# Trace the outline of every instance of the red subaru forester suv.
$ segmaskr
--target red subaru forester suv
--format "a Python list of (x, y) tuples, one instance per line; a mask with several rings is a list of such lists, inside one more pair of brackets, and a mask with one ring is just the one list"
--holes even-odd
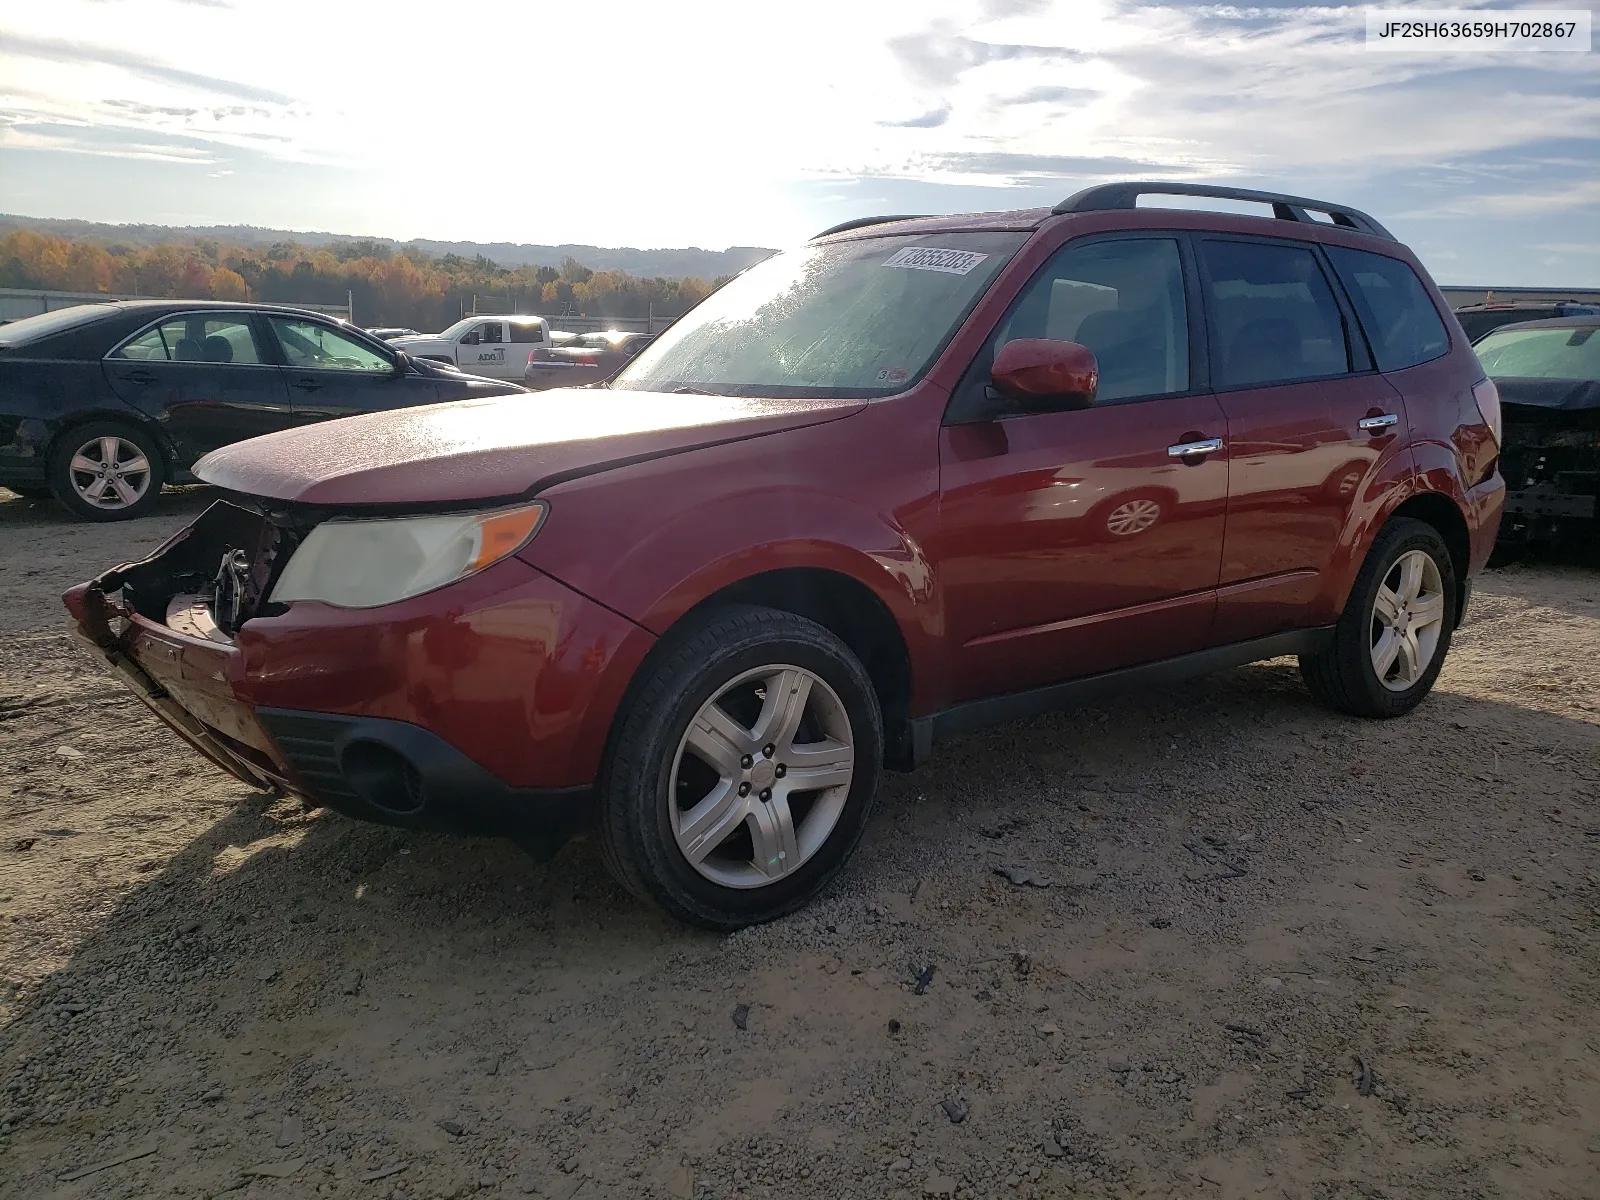
[[(195, 474), (229, 493), (156, 552), (66, 593), (77, 628), (160, 716), (216, 764), (255, 785), (282, 787), (353, 816), (419, 829), (509, 833), (547, 848), (586, 828), (626, 887), (688, 921), (728, 930), (797, 908), (838, 873), (868, 824), (880, 767), (914, 767), (941, 741), (987, 724), (1272, 656), (1297, 654), (1310, 691), (1333, 708), (1369, 718), (1405, 714), (1431, 689), (1501, 517), (1498, 399), (1451, 313), (1412, 255), (1369, 216), (1338, 204), (1239, 189), (1130, 183), (1090, 187), (1050, 210), (850, 222), (744, 272), (671, 327), (608, 385), (382, 412), (269, 435), (212, 452)], [(1137, 206), (1147, 192), (1260, 201), (1271, 217)]]

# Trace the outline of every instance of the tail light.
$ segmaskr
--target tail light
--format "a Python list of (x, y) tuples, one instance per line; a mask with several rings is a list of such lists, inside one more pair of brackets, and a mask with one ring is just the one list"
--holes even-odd
[(1497, 387), (1491, 379), (1485, 378), (1475, 385), (1472, 390), (1474, 400), (1484, 422), (1490, 427), (1497, 450), (1503, 446), (1503, 421), (1501, 403)]

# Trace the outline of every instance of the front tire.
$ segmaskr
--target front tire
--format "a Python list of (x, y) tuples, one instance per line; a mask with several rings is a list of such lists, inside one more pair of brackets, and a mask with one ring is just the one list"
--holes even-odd
[(599, 840), (608, 868), (629, 891), (687, 922), (723, 932), (774, 919), (803, 906), (829, 884), (860, 840), (873, 807), (883, 748), (882, 716), (872, 683), (854, 653), (828, 629), (793, 614), (749, 605), (712, 610), (663, 642), (636, 682), (612, 738), (600, 786)]
[(155, 438), (143, 429), (116, 421), (94, 421), (66, 431), (60, 438), (50, 460), (48, 479), (51, 492), (67, 509), (80, 518), (101, 522), (131, 519), (145, 515), (155, 506), (165, 480), (165, 465)]
[(1433, 688), (1449, 648), (1456, 619), (1456, 585), (1453, 562), (1442, 537), (1432, 525), (1410, 518), (1395, 518), (1380, 531), (1355, 582), (1331, 644), (1317, 655), (1300, 656), (1301, 674), (1316, 699), (1333, 709), (1369, 719), (1401, 716), (1416, 707)]

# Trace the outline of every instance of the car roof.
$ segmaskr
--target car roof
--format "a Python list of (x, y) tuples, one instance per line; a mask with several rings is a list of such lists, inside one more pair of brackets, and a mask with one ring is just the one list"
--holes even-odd
[(229, 301), (202, 299), (140, 299), (136, 300), (116, 300), (90, 303), (103, 306), (110, 310), (134, 313), (145, 311), (154, 312), (165, 310), (198, 310), (288, 312), (299, 315), (310, 314), (336, 320), (345, 319), (318, 310), (291, 304), (280, 304), (244, 301)]
[(894, 216), (883, 218), (864, 218), (859, 222), (848, 222), (817, 235), (813, 240), (821, 241), (833, 238), (862, 237), (925, 233), (969, 231), (1033, 231), (1052, 217), (1051, 209), (1046, 208), (961, 214), (918, 216)]
[[(1392, 234), (1364, 212), (1346, 205), (1299, 196), (1218, 185), (1161, 181), (1122, 181), (1094, 185), (1071, 195), (1053, 207), (929, 217), (900, 215), (864, 217), (834, 225), (811, 238), (812, 243), (896, 235), (972, 231), (1035, 231), (1060, 220), (1081, 226), (1085, 232), (1162, 229), (1281, 237), (1369, 248), (1408, 260), (1411, 254)], [(1138, 207), (1139, 197), (1152, 195), (1246, 202), (1270, 208), (1270, 215), (1192, 207)]]
[(1592, 314), (1552, 318), (1506, 324), (1497, 327), (1484, 335), (1485, 338), (1491, 334), (1514, 330), (1543, 329), (1573, 329), (1600, 328), (1600, 315)]
[(1275, 216), (1182, 207), (1151, 206), (1126, 209), (1062, 213), (1043, 208), (942, 216), (870, 218), (834, 227), (810, 239), (813, 245), (889, 236), (926, 235), (960, 232), (1032, 232), (1060, 222), (1083, 223), (1086, 232), (1164, 230), (1274, 237), (1356, 247), (1394, 257), (1411, 258), (1405, 244), (1360, 230), (1313, 220), (1288, 220)]

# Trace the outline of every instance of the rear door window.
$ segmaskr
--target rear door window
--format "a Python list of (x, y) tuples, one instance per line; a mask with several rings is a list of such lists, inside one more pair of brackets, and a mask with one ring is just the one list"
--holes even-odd
[(1338, 247), (1327, 247), (1328, 255), (1351, 297), (1381, 371), (1390, 371), (1412, 366), (1439, 357), (1447, 351), (1449, 342), (1446, 328), (1421, 281), (1407, 263), (1378, 254)]
[(534, 324), (513, 322), (509, 324), (510, 342), (515, 343), (541, 343), (543, 339), (541, 326)]
[(1213, 385), (1218, 389), (1261, 386), (1334, 376), (1350, 372), (1350, 355), (1342, 312), (1313, 250), (1303, 246), (1206, 239), (1198, 243), (1206, 274), (1205, 292), (1210, 323)]
[(135, 336), (116, 351), (114, 357), (138, 361), (173, 361), (221, 364), (258, 365), (261, 361), (248, 319), (229, 317), (209, 317), (193, 314), (170, 319)]

